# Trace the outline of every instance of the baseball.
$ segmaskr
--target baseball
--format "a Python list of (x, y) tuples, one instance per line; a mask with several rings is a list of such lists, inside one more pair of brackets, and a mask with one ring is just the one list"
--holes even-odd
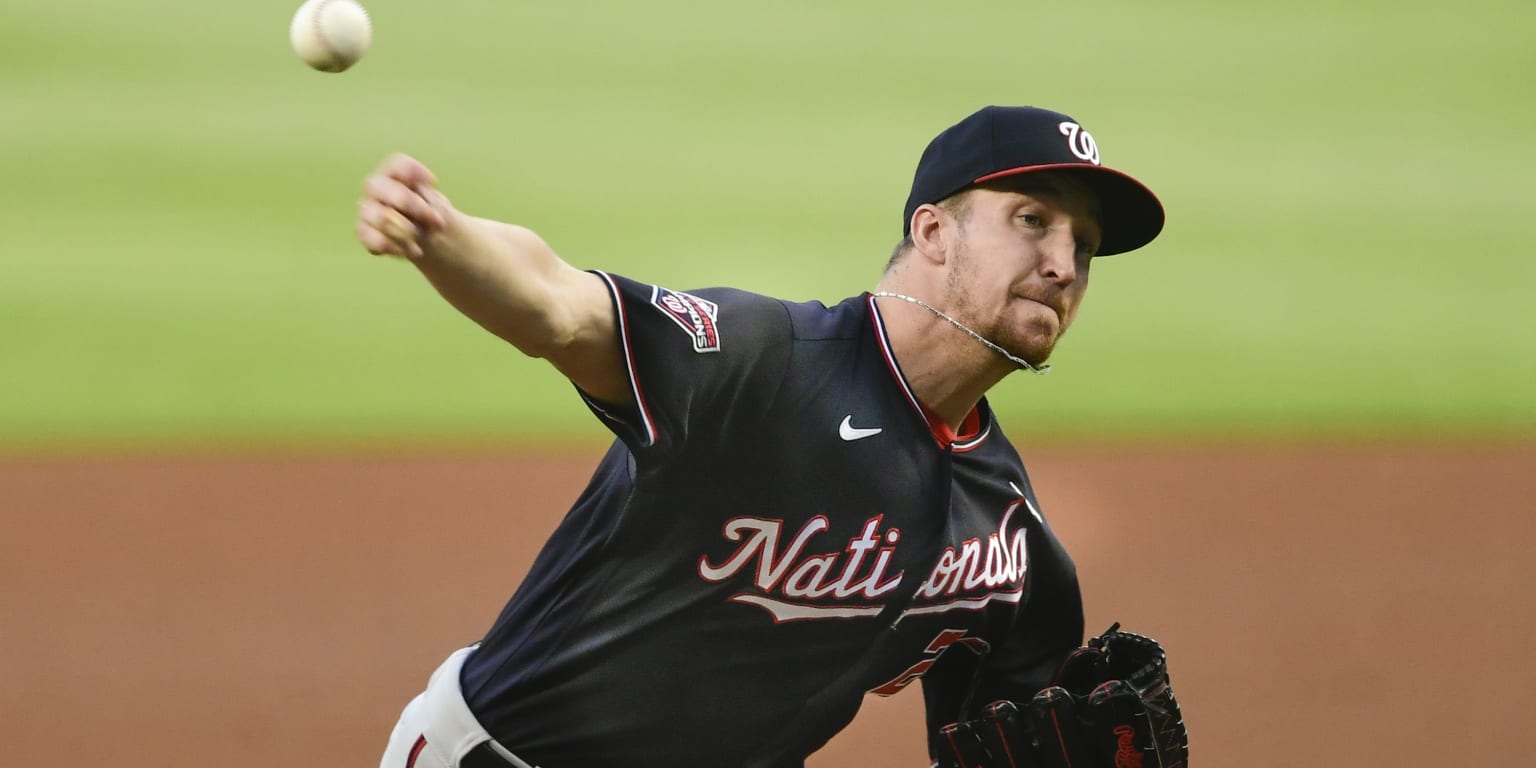
[(307, 0), (296, 12), (290, 27), (290, 39), (293, 49), (302, 60), (315, 69), (327, 72), (341, 72), (356, 63), (368, 49), (372, 41), (372, 25), (366, 12), (356, 0)]

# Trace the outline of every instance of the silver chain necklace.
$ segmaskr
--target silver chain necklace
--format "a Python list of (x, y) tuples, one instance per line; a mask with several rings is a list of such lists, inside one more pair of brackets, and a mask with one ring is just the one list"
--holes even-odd
[(992, 342), (950, 316), (927, 303), (919, 299), (902, 294), (889, 291), (880, 291), (872, 293), (873, 297), (887, 297), (894, 298), (918, 305), (963, 331), (977, 341), (1001, 355), (1018, 366), (1040, 375), (1046, 374), (1050, 371), (1051, 365), (1036, 366), (1010, 353), (999, 345)]

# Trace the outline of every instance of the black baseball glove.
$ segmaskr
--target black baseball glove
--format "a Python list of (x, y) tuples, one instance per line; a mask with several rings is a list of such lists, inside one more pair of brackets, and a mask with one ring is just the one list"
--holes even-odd
[(1155, 640), (1119, 630), (1119, 623), (1071, 653), (1061, 666), (1054, 684), (1040, 691), (1028, 702), (997, 701), (987, 706), (978, 717), (943, 727), (939, 735), (948, 752), (937, 756), (941, 768), (1188, 768), (1188, 736), (1168, 678), (1165, 652)]

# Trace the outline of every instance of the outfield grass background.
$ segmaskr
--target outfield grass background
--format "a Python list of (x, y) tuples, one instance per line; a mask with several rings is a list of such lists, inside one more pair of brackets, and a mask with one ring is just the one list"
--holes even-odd
[(41, 0), (6, 0), (0, 15), (0, 448), (18, 451), (239, 442), (592, 440), (602, 434), (560, 377), (457, 317), (406, 264), (369, 258), (351, 237), (359, 181), (392, 150), (426, 160), (461, 209), (535, 227), (570, 261), (683, 288), (724, 283), (791, 298), (833, 301), (872, 286), (899, 232), (900, 211), (918, 152), (935, 132), (984, 103), (1035, 103), (1074, 114), (1098, 137), (1106, 161), (1140, 177), (1161, 194), (1171, 218), (1163, 236), (1147, 250), (1097, 261), (1086, 307), (1046, 377), (1009, 380), (992, 397), (1014, 436), (1528, 436), (1536, 432), (1536, 356), (1531, 176), (1536, 170), (1536, 10), (1516, 0), (1451, 3), (1001, 2), (415, 2), (372, 0), (376, 48), (354, 71), (332, 76), (304, 69), (287, 48), (292, 2), (158, 0), (78, 6)]

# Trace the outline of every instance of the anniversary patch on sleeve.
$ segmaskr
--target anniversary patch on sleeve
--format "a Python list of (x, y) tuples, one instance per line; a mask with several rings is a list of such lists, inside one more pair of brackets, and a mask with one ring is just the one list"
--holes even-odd
[(687, 293), (653, 286), (651, 303), (672, 320), (690, 336), (695, 351), (701, 353), (719, 351), (720, 341), (717, 323), (718, 315), (718, 304)]

